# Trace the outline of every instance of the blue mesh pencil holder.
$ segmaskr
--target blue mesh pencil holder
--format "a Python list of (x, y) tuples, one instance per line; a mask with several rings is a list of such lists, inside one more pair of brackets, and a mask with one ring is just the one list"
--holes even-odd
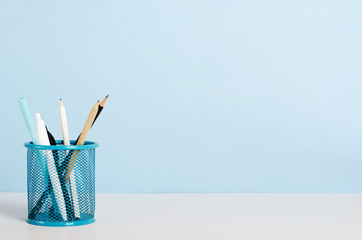
[[(99, 145), (94, 142), (87, 141), (82, 145), (73, 145), (67, 146), (61, 145), (62, 141), (56, 141), (57, 145), (48, 146), (40, 145), (35, 145), (30, 142), (24, 144), (27, 149), (27, 180), (28, 202), (28, 218), (27, 222), (31, 224), (47, 226), (71, 226), (88, 224), (94, 222), (95, 202), (95, 149)], [(71, 141), (72, 145), (76, 141)]]

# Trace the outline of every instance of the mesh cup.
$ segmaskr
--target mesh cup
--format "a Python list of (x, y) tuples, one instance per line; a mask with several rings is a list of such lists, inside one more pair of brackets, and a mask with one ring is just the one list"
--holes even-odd
[[(75, 145), (65, 146), (58, 140), (56, 145), (51, 146), (35, 145), (30, 142), (24, 144), (27, 149), (27, 180), (28, 202), (28, 218), (27, 222), (31, 224), (47, 226), (67, 226), (88, 224), (94, 222), (95, 202), (95, 149), (99, 144), (87, 141), (82, 145)], [(71, 141), (72, 145), (76, 141)]]

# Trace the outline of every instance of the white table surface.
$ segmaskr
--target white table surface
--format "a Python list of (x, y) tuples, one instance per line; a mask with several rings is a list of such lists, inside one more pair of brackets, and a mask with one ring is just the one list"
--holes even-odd
[(330, 194), (96, 194), (96, 222), (89, 225), (74, 227), (46, 227), (30, 225), (26, 223), (27, 210), (26, 193), (0, 193), (0, 240), (12, 239), (61, 240), (82, 239), (93, 240), (97, 239), (148, 240), (152, 239), (159, 240), (167, 239), (198, 240), (226, 239), (251, 240), (257, 239), (296, 240), (300, 239), (307, 240), (315, 239), (322, 240), (331, 240), (336, 239), (347, 240), (362, 239), (362, 195)]

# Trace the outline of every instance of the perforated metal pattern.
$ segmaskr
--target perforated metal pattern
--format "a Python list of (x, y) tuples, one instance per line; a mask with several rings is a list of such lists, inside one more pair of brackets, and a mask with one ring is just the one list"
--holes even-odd
[(47, 150), (28, 148), (27, 159), (28, 204), (28, 218), (32, 220), (48, 222), (70, 222), (94, 219), (95, 203), (95, 148), (76, 150)]

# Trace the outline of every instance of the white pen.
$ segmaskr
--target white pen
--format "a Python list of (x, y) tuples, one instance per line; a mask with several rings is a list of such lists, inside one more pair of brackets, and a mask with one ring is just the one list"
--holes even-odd
[[(67, 221), (67, 217), (64, 198), (59, 179), (52, 152), (51, 150), (42, 150), (43, 154), (46, 156), (47, 164), (49, 175), (53, 189), (57, 204), (60, 212), (64, 221)], [(38, 137), (39, 143), (41, 145), (50, 145), (49, 139), (47, 133), (44, 121), (41, 118), (40, 114), (36, 112), (36, 129)]]
[[(66, 112), (62, 99), (60, 99), (60, 115), (62, 131), (63, 140), (63, 144), (66, 145), (70, 145), (70, 142), (69, 133), (67, 121)], [(78, 199), (75, 177), (74, 173), (74, 169), (73, 169), (70, 174), (70, 183), (72, 196), (74, 208), (74, 211), (75, 217), (80, 218), (79, 204)], [(69, 151), (66, 151), (66, 155), (67, 155)]]

